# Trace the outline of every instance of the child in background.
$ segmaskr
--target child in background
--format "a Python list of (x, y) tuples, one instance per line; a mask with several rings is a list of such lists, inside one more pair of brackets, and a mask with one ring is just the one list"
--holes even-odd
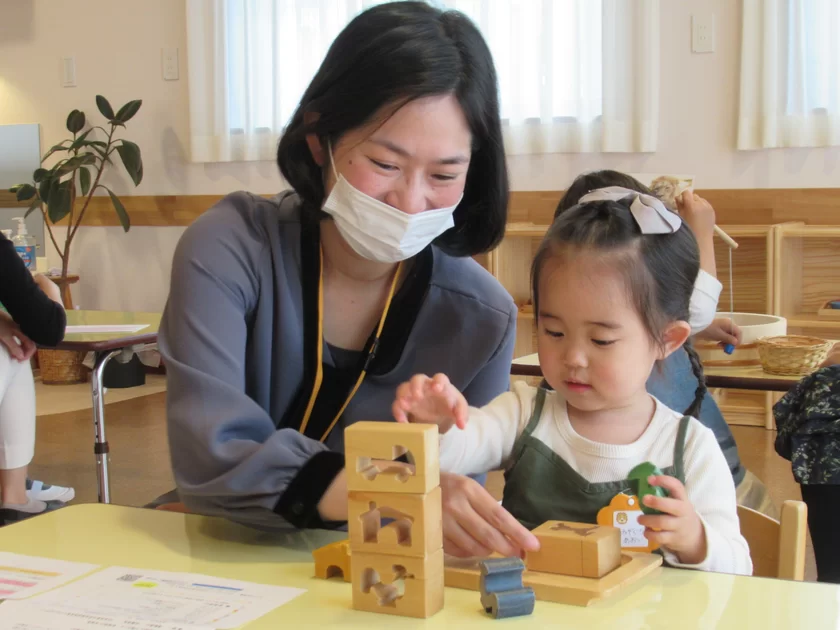
[[(393, 409), (397, 421), (437, 423), (441, 431), (441, 470), (466, 474), (482, 473), (502, 467), (506, 470), (503, 506), (526, 526), (535, 527), (548, 519), (595, 523), (597, 514), (616, 495), (633, 487), (627, 475), (639, 462), (652, 462), (665, 473), (647, 481), (666, 490), (669, 497), (645, 496), (645, 505), (662, 513), (638, 518), (648, 540), (661, 546), (669, 565), (749, 575), (752, 570), (748, 547), (739, 530), (734, 484), (725, 460), (712, 432), (691, 416), (697, 413), (706, 388), (698, 386), (694, 402), (684, 415), (669, 409), (647, 393), (644, 385), (658, 361), (681, 349), (689, 336), (689, 303), (699, 268), (699, 253), (693, 233), (656, 198), (621, 188), (606, 188), (589, 193), (554, 222), (540, 247), (532, 266), (532, 289), (540, 362), (548, 387), (533, 388), (522, 382), (481, 409), (471, 408), (444, 375), (418, 375), (399, 387)], [(695, 372), (702, 373), (696, 354), (687, 346)]]

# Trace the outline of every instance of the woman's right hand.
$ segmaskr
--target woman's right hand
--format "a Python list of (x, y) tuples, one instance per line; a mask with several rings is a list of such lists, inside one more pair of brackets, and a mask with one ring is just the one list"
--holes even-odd
[(398, 387), (395, 400), (392, 406), (392, 412), (396, 421), (402, 423), (413, 422), (438, 425), (441, 434), (445, 433), (454, 425), (461, 429), (465, 428), (469, 411), (468, 403), (463, 395), (449, 380), (444, 374), (438, 374), (431, 378), (419, 373)]
[(22, 333), (17, 325), (5, 311), (0, 311), (0, 344), (6, 347), (11, 357), (20, 362), (28, 360), (35, 354), (37, 347), (35, 343)]
[(539, 540), (493, 498), (483, 486), (471, 478), (451, 473), (440, 473), (440, 483), (442, 494), (444, 550), (447, 554), (459, 557), (486, 556), (496, 552), (506, 557), (515, 556), (520, 557), (524, 551), (534, 551), (539, 549)]

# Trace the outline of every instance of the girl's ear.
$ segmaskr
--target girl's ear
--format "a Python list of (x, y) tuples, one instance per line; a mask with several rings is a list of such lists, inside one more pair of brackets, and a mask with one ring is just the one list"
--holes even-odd
[(675, 351), (682, 347), (687, 340), (691, 333), (690, 325), (684, 321), (675, 321), (668, 325), (663, 335), (663, 344), (659, 353), (658, 360), (663, 360)]

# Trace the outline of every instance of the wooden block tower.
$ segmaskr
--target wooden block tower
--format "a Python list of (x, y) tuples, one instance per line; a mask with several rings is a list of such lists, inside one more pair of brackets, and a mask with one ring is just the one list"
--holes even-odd
[[(438, 432), (436, 425), (359, 422), (347, 428), (344, 432), (348, 494), (348, 520), (353, 608), (364, 611), (423, 618), (431, 617), (443, 607), (444, 574)], [(395, 460), (406, 454), (413, 467)]]

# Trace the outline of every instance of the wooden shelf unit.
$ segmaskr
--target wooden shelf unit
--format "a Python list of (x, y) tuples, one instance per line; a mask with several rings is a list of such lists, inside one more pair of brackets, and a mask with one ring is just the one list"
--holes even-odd
[(774, 237), (774, 250), (778, 264), (774, 266), (773, 281), (774, 286), (773, 313), (788, 318), (788, 332), (831, 338), (840, 338), (840, 319), (825, 317), (817, 314), (827, 301), (840, 299), (840, 226), (810, 226), (799, 224), (778, 225)]

